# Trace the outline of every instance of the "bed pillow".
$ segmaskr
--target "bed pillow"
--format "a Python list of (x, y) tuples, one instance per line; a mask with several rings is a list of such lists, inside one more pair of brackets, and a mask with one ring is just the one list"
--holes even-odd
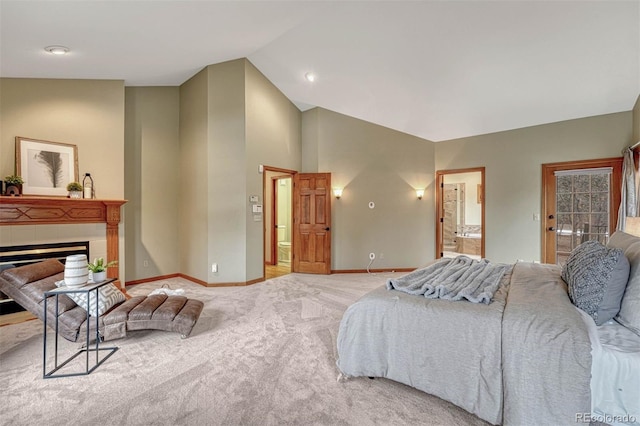
[(614, 248), (619, 248), (625, 251), (632, 245), (640, 242), (640, 238), (627, 233), (623, 231), (615, 231), (611, 236), (607, 244), (607, 247)]
[(630, 245), (624, 252), (630, 263), (630, 273), (628, 283), (624, 294), (622, 300), (620, 311), (615, 318), (619, 323), (640, 336), (640, 239), (635, 243)]
[(601, 325), (615, 317), (621, 309), (621, 304), (628, 282), (630, 271), (630, 264), (623, 251), (617, 262), (605, 287), (604, 296), (599, 308), (597, 325)]
[(591, 316), (597, 325), (601, 325), (616, 316), (620, 310), (621, 302), (628, 280), (630, 267), (629, 263), (621, 248), (609, 248), (594, 240), (590, 240), (580, 245), (573, 250), (562, 270), (562, 277), (568, 286), (570, 298), (573, 304)]
[[(117, 304), (125, 301), (125, 295), (112, 283), (99, 287), (98, 308), (98, 316), (102, 315)], [(87, 302), (87, 294), (83, 292), (81, 293), (64, 293), (78, 305), (89, 312), (90, 316), (95, 316), (96, 309), (95, 292), (91, 290), (89, 297), (89, 302)], [(64, 287), (64, 280), (56, 282), (56, 286), (60, 287)]]

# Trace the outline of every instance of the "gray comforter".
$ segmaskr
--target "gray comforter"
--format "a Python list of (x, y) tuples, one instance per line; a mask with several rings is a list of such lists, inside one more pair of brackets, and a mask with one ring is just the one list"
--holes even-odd
[(569, 299), (566, 285), (560, 276), (561, 268), (555, 265), (517, 263), (512, 278), (502, 325), (502, 347), (504, 394), (504, 425), (535, 425), (576, 424), (576, 413), (591, 413), (590, 388), (591, 364), (591, 345), (586, 326), (579, 313)]
[(411, 386), (449, 401), (491, 423), (512, 425), (575, 424), (575, 413), (590, 413), (590, 344), (587, 331), (577, 310), (571, 305), (558, 267), (547, 265), (519, 263), (502, 280), (490, 305), (426, 298), (380, 287), (364, 296), (347, 309), (341, 322), (337, 341), (339, 370), (346, 376), (385, 377)]

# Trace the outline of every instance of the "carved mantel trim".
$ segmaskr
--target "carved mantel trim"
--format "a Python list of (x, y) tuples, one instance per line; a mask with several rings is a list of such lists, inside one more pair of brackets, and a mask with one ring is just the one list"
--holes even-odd
[[(10, 196), (1, 196), (0, 201), (0, 226), (15, 225), (62, 224), (106, 223), (107, 257), (108, 261), (119, 259), (119, 242), (118, 229), (121, 218), (121, 206), (127, 202), (126, 200), (74, 199), (60, 197)], [(108, 268), (107, 274), (109, 278), (119, 278), (119, 266)]]

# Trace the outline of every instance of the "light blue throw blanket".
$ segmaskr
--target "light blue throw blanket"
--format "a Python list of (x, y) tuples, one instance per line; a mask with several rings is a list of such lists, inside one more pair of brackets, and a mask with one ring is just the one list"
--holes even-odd
[(437, 298), (455, 301), (465, 299), (471, 302), (489, 304), (500, 283), (502, 276), (512, 266), (507, 264), (492, 264), (486, 259), (474, 260), (466, 256), (462, 255), (455, 258), (445, 258), (424, 268), (419, 269), (401, 277), (389, 279), (386, 286), (388, 290), (393, 289), (416, 295), (423, 295), (428, 298)]

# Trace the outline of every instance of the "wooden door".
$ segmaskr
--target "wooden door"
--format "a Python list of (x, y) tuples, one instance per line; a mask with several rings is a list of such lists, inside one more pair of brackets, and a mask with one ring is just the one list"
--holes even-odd
[[(543, 210), (544, 214), (542, 236), (542, 258), (545, 263), (564, 264), (572, 250), (578, 245), (589, 239), (595, 239), (605, 243), (616, 228), (618, 208), (620, 204), (621, 194), (622, 157), (616, 158), (556, 163), (542, 165)], [(598, 170), (611, 168), (610, 174)]]
[(331, 270), (331, 177), (330, 173), (299, 173), (294, 176), (294, 185), (293, 192), (294, 196), (293, 235), (293, 272), (323, 274), (330, 274)]

